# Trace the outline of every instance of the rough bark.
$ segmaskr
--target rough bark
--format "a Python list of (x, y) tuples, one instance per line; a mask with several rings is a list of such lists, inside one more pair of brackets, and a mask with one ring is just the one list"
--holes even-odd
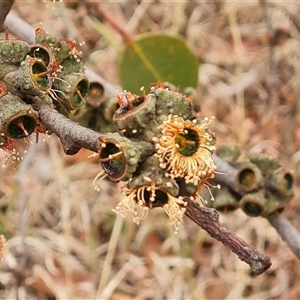
[(65, 153), (69, 155), (73, 155), (77, 153), (81, 148), (85, 148), (93, 151), (98, 153), (98, 138), (102, 135), (90, 129), (83, 127), (76, 123), (68, 119), (41, 100), (37, 97), (32, 99), (32, 104), (33, 108), (39, 112), (40, 119), (43, 124), (50, 132), (54, 132), (60, 139), (64, 149)]
[(233, 233), (230, 232), (223, 224), (219, 222), (219, 215), (215, 209), (212, 209), (201, 207), (196, 203), (188, 200), (188, 204), (186, 208), (186, 215), (198, 225), (209, 233), (210, 236), (216, 239), (221, 242), (239, 257), (243, 261), (247, 263), (250, 267), (254, 275), (258, 275), (266, 271), (272, 264), (269, 256), (260, 252), (254, 248), (242, 239)]

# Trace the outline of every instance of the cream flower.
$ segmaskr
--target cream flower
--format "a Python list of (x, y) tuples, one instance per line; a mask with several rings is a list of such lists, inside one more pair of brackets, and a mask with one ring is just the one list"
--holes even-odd
[(213, 118), (186, 120), (175, 115), (169, 115), (167, 120), (162, 123), (158, 128), (161, 130), (161, 136), (158, 138), (153, 138), (157, 151), (156, 155), (159, 157), (160, 167), (166, 170), (165, 175), (166, 177), (175, 178), (179, 177), (184, 178), (186, 183), (191, 183), (198, 187), (200, 182), (204, 183), (202, 179), (208, 179), (214, 176), (214, 171), (216, 167), (212, 158), (212, 153), (215, 149), (215, 139), (214, 135), (208, 126), (213, 119)]
[(158, 207), (162, 207), (166, 213), (169, 217), (171, 225), (173, 225), (175, 229), (175, 233), (177, 233), (179, 229), (179, 226), (183, 224), (183, 215), (186, 209), (186, 202), (183, 201), (182, 197), (177, 198), (159, 189), (159, 187), (156, 187), (154, 183), (150, 183), (152, 184), (130, 189), (125, 186), (122, 189), (122, 193), (126, 196), (116, 207), (113, 211), (117, 214), (121, 215), (122, 217), (126, 217), (130, 211), (133, 215), (133, 222), (139, 224), (139, 221), (146, 218), (148, 214), (150, 208)]

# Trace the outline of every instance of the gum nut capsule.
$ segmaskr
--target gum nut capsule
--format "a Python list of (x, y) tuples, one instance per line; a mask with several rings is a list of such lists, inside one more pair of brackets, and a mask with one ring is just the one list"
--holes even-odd
[(55, 56), (52, 50), (49, 46), (41, 44), (35, 44), (30, 46), (30, 50), (27, 54), (33, 58), (36, 58), (42, 61), (47, 68), (55, 61)]
[(84, 74), (80, 73), (72, 73), (74, 74), (69, 74), (61, 77), (57, 77), (53, 78), (53, 88), (60, 91), (59, 97), (66, 101), (66, 105), (70, 107), (70, 109), (76, 109), (83, 105), (88, 94), (89, 87), (89, 83), (88, 79)]
[(263, 189), (256, 192), (253, 192), (245, 194), (241, 199), (239, 203), (239, 207), (248, 215), (254, 217), (260, 216), (265, 212), (266, 208), (267, 201), (264, 194), (264, 189)]
[(151, 92), (156, 96), (156, 107), (157, 123), (161, 123), (167, 119), (168, 115), (176, 115), (185, 119), (191, 119), (194, 114), (194, 109), (192, 100), (180, 93), (163, 88), (159, 88), (155, 89)]
[(235, 179), (236, 184), (238, 191), (243, 192), (248, 192), (256, 190), (263, 185), (264, 180), (261, 173), (260, 169), (255, 165), (251, 163), (247, 162), (241, 165), (237, 172)]
[(279, 198), (278, 199), (278, 195), (271, 193), (273, 192), (267, 191), (266, 194), (267, 199), (266, 208), (263, 215), (264, 217), (268, 217), (273, 215), (277, 215), (283, 212), (286, 207), (288, 204), (289, 203)]
[(55, 59), (60, 63), (68, 57), (76, 55), (77, 51), (75, 47), (76, 43), (75, 41), (69, 40), (65, 40), (59, 39), (49, 34), (44, 30), (40, 28), (39, 27), (36, 31), (35, 43), (38, 44), (42, 44), (51, 47), (51, 48), (55, 55)]
[(11, 94), (7, 94), (1, 98), (0, 105), (0, 129), (1, 135), (11, 138), (16, 139), (20, 139), (29, 136), (35, 129), (37, 125), (38, 116), (37, 112), (34, 111), (31, 106), (22, 101), (18, 96)]
[(61, 70), (61, 75), (64, 75), (72, 73), (84, 73), (84, 65), (82, 61), (79, 57), (75, 58), (74, 56), (70, 56), (62, 61), (61, 64), (62, 69)]
[(288, 171), (283, 168), (280, 168), (277, 170), (271, 175), (266, 179), (266, 185), (273, 193), (278, 195), (279, 197), (288, 202), (293, 198), (294, 194), (294, 178), (291, 172)]
[(57, 38), (47, 33), (44, 29), (41, 28), (37, 28), (35, 31), (35, 43), (38, 44), (43, 44), (51, 46), (51, 48), (54, 48), (59, 46), (60, 44), (60, 39)]
[[(119, 107), (116, 97), (108, 97), (102, 102), (98, 109), (99, 111), (100, 109), (103, 111), (102, 114), (103, 117), (106, 122), (110, 123), (114, 126), (115, 130), (113, 131), (116, 131), (116, 127), (114, 122), (113, 121), (113, 117), (116, 111)], [(124, 135), (123, 132), (118, 132), (122, 135)]]
[(150, 93), (146, 96), (136, 96), (129, 93), (125, 93), (123, 101), (119, 95), (120, 107), (116, 110), (113, 117), (113, 121), (115, 125), (122, 134), (127, 137), (131, 138), (140, 138), (144, 140), (151, 141), (156, 134), (158, 125), (155, 118), (155, 101), (156, 97)]
[(41, 92), (46, 93), (51, 87), (51, 79), (46, 67), (42, 61), (38, 59), (27, 56), (25, 60), (21, 64), (20, 68), (17, 70), (9, 73), (4, 77), (4, 81), (8, 87), (11, 92), (20, 96), (27, 95), (38, 96)]
[(95, 81), (90, 81), (90, 84), (87, 99), (86, 97), (86, 102), (91, 106), (95, 107), (99, 107), (101, 103), (105, 100), (105, 89), (102, 83)]
[(0, 63), (0, 80), (4, 79), (5, 75), (11, 72), (15, 71), (20, 67), (14, 64)]
[(127, 138), (122, 136), (117, 133), (109, 133), (103, 137), (99, 137), (99, 157), (100, 163), (108, 178), (113, 181), (125, 181), (130, 179), (137, 168), (140, 162), (146, 157), (150, 155), (154, 152), (154, 146), (150, 143), (143, 141), (134, 142)]
[(223, 187), (223, 188), (216, 191), (215, 200), (210, 202), (212, 203), (212, 207), (222, 212), (229, 212), (234, 210), (238, 208), (239, 204), (238, 203), (238, 199), (225, 187)]
[(223, 159), (221, 160), (223, 160), (229, 163), (234, 163), (238, 158), (241, 154), (241, 151), (239, 147), (233, 144), (223, 144), (219, 146), (218, 146), (216, 150), (216, 155), (217, 155)]

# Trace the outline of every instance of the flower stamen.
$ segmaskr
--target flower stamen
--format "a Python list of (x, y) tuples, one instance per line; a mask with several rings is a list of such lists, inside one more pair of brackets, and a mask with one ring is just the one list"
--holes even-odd
[(151, 184), (135, 188), (130, 189), (125, 186), (122, 188), (122, 192), (126, 197), (116, 207), (113, 211), (123, 217), (127, 216), (130, 211), (133, 215), (133, 222), (139, 224), (139, 221), (146, 218), (148, 214), (149, 209), (156, 207), (161, 207), (164, 209), (170, 220), (171, 225), (173, 225), (175, 229), (175, 233), (178, 233), (179, 228), (183, 223), (183, 215), (186, 210), (187, 201), (186, 203), (181, 196), (177, 198), (166, 192), (157, 187), (152, 181)]
[(160, 163), (160, 167), (166, 170), (165, 176), (173, 179), (179, 177), (184, 178), (186, 183), (193, 183), (196, 187), (203, 178), (208, 179), (206, 174), (210, 174), (213, 178), (213, 173), (216, 168), (211, 155), (215, 148), (215, 141), (214, 134), (209, 130), (208, 125), (214, 118), (206, 118), (202, 120), (196, 119), (192, 120), (185, 120), (179, 116), (169, 115), (167, 120), (162, 123), (159, 127), (161, 131), (161, 137), (157, 138), (158, 137), (153, 138), (157, 150), (156, 155), (159, 159)]
[[(96, 176), (93, 181), (93, 185), (95, 190), (99, 192), (100, 192), (100, 183), (103, 179), (107, 177), (109, 175), (103, 170), (101, 170)], [(98, 182), (96, 185), (96, 181), (98, 180)]]

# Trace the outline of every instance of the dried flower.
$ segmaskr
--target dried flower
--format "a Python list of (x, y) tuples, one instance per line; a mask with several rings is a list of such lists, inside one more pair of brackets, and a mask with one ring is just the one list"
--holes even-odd
[(215, 137), (208, 127), (213, 118), (186, 120), (175, 115), (169, 115), (167, 120), (162, 123), (159, 127), (162, 136), (153, 138), (157, 152), (156, 154), (159, 158), (161, 168), (165, 169), (165, 176), (172, 178), (184, 178), (186, 183), (191, 183), (197, 186), (201, 182), (203, 178), (210, 179), (206, 177), (210, 173), (210, 178), (214, 176), (214, 171), (216, 167), (212, 158), (212, 153), (215, 149)]
[(20, 139), (14, 139), (7, 137), (4, 136), (4, 134), (0, 134), (0, 149), (4, 150), (5, 154), (4, 162), (2, 166), (3, 168), (7, 166), (9, 161), (14, 164), (16, 164), (21, 161), (23, 160), (23, 156), (27, 151), (28, 138)]
[(125, 217), (127, 216), (130, 211), (133, 215), (133, 221), (138, 224), (140, 220), (144, 219), (147, 217), (149, 209), (157, 207), (162, 207), (170, 218), (170, 223), (175, 227), (175, 233), (177, 233), (180, 225), (184, 224), (183, 223), (182, 217), (185, 212), (186, 201), (185, 203), (182, 197), (177, 198), (157, 187), (153, 182), (149, 182), (149, 185), (146, 185), (134, 188), (128, 189), (127, 185), (122, 188), (122, 192), (126, 197), (113, 210), (115, 213)]

